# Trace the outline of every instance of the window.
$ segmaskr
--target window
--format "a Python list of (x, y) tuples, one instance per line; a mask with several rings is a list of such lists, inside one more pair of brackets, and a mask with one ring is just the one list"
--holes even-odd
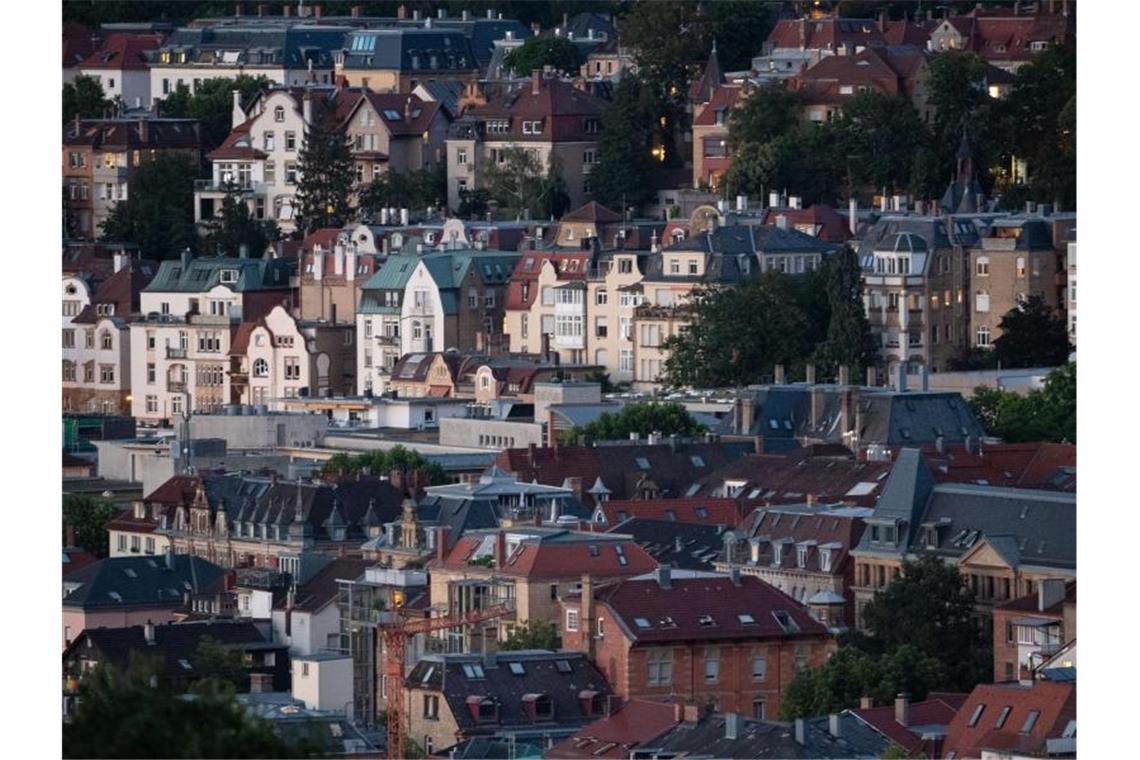
[(576, 609), (566, 609), (566, 615), (565, 630), (569, 632), (575, 632), (579, 630), (579, 611)]
[(621, 349), (619, 352), (619, 372), (633, 372), (633, 351), (629, 349)]
[(484, 293), (484, 308), (494, 308), (496, 299), (494, 291)]
[(976, 344), (981, 347), (988, 347), (990, 344), (990, 331), (988, 327), (983, 325), (978, 328), (976, 334)]
[(807, 669), (810, 650), (810, 645), (802, 644), (797, 644), (795, 650), (795, 671), (798, 672)]
[(766, 699), (758, 697), (753, 700), (752, 705), (752, 718), (760, 720), (765, 720)]
[(127, 552), (127, 536), (124, 534), (118, 534), (117, 545), (119, 551), (123, 552)]
[(468, 153), (466, 149), (458, 149), (456, 154), (457, 164), (460, 165), (466, 165), (468, 162)]
[(64, 329), (62, 332), (62, 348), (75, 348), (75, 329)]
[(604, 638), (604, 618), (599, 617), (597, 621), (597, 638)]
[(595, 149), (588, 149), (583, 152), (583, 161), (584, 167), (588, 167), (599, 162), (599, 152)]
[(534, 121), (523, 121), (522, 123), (522, 133), (525, 135), (540, 135), (542, 132), (542, 120)]
[(648, 651), (647, 660), (647, 686), (656, 686), (670, 685), (672, 681), (672, 664), (673, 654), (671, 649), (654, 649)]
[(301, 369), (299, 361), (296, 357), (287, 357), (284, 361), (284, 372), (286, 380), (299, 380), (301, 376)]
[(981, 256), (976, 261), (976, 267), (975, 271), (977, 276), (989, 276), (989, 261), (988, 257)]
[(253, 373), (254, 377), (264, 378), (268, 376), (268, 364), (265, 359), (259, 358), (253, 363)]
[(1016, 262), (1016, 269), (1018, 278), (1024, 278), (1026, 275), (1026, 262), (1024, 257), (1017, 257)]
[(1020, 734), (1029, 734), (1032, 730), (1040, 714), (1039, 710), (1030, 710), (1020, 730)]
[(100, 382), (104, 384), (111, 384), (115, 382), (115, 371), (113, 365), (104, 365), (100, 365)]
[(89, 329), (84, 332), (85, 343), (85, 347), (90, 349), (94, 347), (95, 342), (94, 337), (95, 337), (94, 330)]
[(274, 110), (274, 121), (279, 123), (284, 121), (285, 114), (283, 106), (277, 106)]
[(603, 338), (607, 337), (608, 333), (608, 329), (606, 317), (600, 316), (595, 318), (595, 333), (596, 337)]
[(710, 647), (705, 650), (704, 662), (705, 683), (716, 683), (719, 678), (719, 649)]
[(439, 716), (439, 699), (438, 695), (431, 695), (425, 694), (423, 697), (423, 718), (430, 720), (438, 720)]
[(752, 679), (755, 681), (764, 681), (766, 678), (766, 650), (762, 649), (756, 649), (752, 651), (751, 665)]
[(628, 258), (624, 258), (618, 260), (618, 273), (632, 273), (632, 260)]
[(985, 704), (979, 704), (974, 710), (968, 722), (968, 727), (975, 727), (985, 709)]
[(157, 413), (158, 409), (157, 396), (153, 395), (147, 395), (145, 398), (145, 409), (147, 413)]
[(1003, 727), (1012, 709), (1011, 706), (1003, 706), (995, 723), (995, 728), (1000, 729)]
[(693, 259), (688, 261), (688, 274), (694, 276), (698, 274), (698, 267), (699, 265), (697, 260)]
[(978, 292), (976, 295), (976, 311), (980, 313), (988, 313), (990, 309), (990, 305), (989, 294), (986, 292)]
[(74, 362), (65, 360), (62, 367), (63, 373), (63, 382), (74, 382), (76, 378), (76, 370)]
[(156, 545), (155, 538), (153, 537), (145, 537), (145, 543), (144, 550), (146, 554), (154, 554)]
[(77, 316), (80, 310), (80, 302), (73, 300), (63, 301), (63, 310), (62, 315), (72, 317)]
[(285, 166), (286, 184), (289, 185), (293, 185), (297, 183), (298, 173), (297, 164), (294, 162), (286, 162)]

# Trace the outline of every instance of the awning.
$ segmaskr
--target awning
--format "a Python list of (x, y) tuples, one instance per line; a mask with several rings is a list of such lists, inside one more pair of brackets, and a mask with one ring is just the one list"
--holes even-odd
[(1050, 619), (1038, 617), (1026, 617), (1013, 620), (1011, 624), (1018, 626), (1039, 628), (1054, 625), (1060, 625), (1062, 621), (1055, 619)]

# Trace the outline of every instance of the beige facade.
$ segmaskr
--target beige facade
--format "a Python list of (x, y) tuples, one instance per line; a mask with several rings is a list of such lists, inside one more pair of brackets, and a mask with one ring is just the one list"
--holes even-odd
[(1055, 281), (1059, 265), (1058, 256), (1052, 247), (1028, 248), (1022, 236), (1028, 237), (1026, 225), (996, 224), (989, 235), (980, 239), (980, 247), (969, 250), (972, 298), (970, 305), (971, 332), (970, 342), (973, 347), (990, 348), (1001, 334), (999, 325), (1004, 315), (1031, 296), (1040, 296), (1049, 307), (1056, 310), (1060, 307)]
[(614, 252), (595, 270), (591, 270), (587, 282), (587, 309), (589, 344), (587, 348), (587, 361), (604, 367), (613, 383), (633, 382), (635, 373), (634, 314), (643, 301), (644, 293), (640, 285), (642, 274), (637, 254), (633, 252)]
[[(408, 95), (403, 98), (404, 103), (396, 103), (394, 98), (364, 96), (344, 126), (357, 164), (357, 181), (363, 183), (378, 179), (386, 170), (401, 173), (429, 168), (443, 161), (448, 119), (441, 108), (421, 100), (416, 96)], [(433, 115), (426, 119), (424, 112), (430, 110)]]

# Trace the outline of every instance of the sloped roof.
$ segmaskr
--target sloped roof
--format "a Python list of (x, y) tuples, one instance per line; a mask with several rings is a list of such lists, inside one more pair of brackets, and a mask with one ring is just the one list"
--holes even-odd
[(844, 503), (857, 506), (873, 506), (881, 491), (885, 475), (890, 469), (890, 463), (858, 460), (848, 452), (824, 451), (817, 453), (812, 449), (803, 449), (785, 454), (752, 454), (731, 462), (702, 479), (700, 493), (708, 493), (725, 487), (727, 481), (733, 481), (733, 486), (740, 488), (737, 498), (771, 504), (802, 504), (809, 496), (819, 503)]
[(154, 118), (132, 119), (124, 118), (88, 119), (79, 121), (77, 132), (74, 120), (63, 125), (62, 143), (66, 146), (83, 146), (98, 150), (120, 152), (131, 150), (153, 149), (158, 150), (197, 150), (201, 148), (200, 124), (195, 119)]
[(209, 590), (220, 581), (224, 572), (220, 566), (193, 555), (174, 555), (172, 568), (168, 568), (166, 556), (137, 556), (108, 558), (82, 568), (68, 578), (69, 583), (82, 584), (63, 599), (64, 608), (78, 608), (88, 611), (111, 609), (146, 608), (174, 608), (182, 606), (184, 593), (201, 593)]
[(347, 52), (344, 58), (344, 69), (349, 70), (392, 70), (426, 76), (440, 76), (442, 72), (466, 72), (476, 70), (479, 65), (470, 39), (460, 31), (444, 28), (382, 28), (353, 31), (343, 38), (343, 47)]
[[(1074, 683), (1057, 683), (1036, 680), (1030, 687), (1015, 683), (985, 684), (977, 686), (960, 708), (948, 727), (943, 749), (944, 757), (953, 752), (957, 758), (978, 757), (983, 749), (1021, 755), (1043, 755), (1047, 738), (1059, 738), (1069, 722), (1076, 720), (1076, 687)], [(1031, 710), (1038, 713), (1029, 731), (1023, 732)], [(1001, 726), (997, 727), (997, 720), (1006, 707), (1010, 709)], [(973, 726), (969, 725), (979, 707), (981, 711)]]
[(379, 116), (379, 121), (393, 137), (413, 137), (418, 138), (428, 129), (441, 107), (441, 103), (422, 100), (415, 94), (380, 93), (365, 89), (360, 100), (352, 110), (359, 109), (364, 101), (368, 102)]
[(717, 713), (701, 717), (696, 723), (682, 722), (643, 745), (643, 750), (683, 757), (699, 757), (816, 760), (839, 758), (846, 760), (881, 757), (889, 744), (883, 736), (846, 713), (840, 714), (840, 737), (833, 737), (829, 731), (829, 718), (825, 716), (806, 720), (803, 746), (795, 741), (794, 724), (738, 716), (736, 739), (727, 738), (725, 715)]
[[(846, 571), (845, 564), (850, 552), (858, 543), (865, 526), (861, 518), (826, 509), (806, 510), (784, 509), (776, 508), (756, 510), (736, 532), (739, 539), (734, 551), (734, 561), (749, 565), (790, 569), (801, 568), (809, 572), (828, 572), (842, 576)], [(825, 570), (820, 554), (825, 547), (829, 553), (830, 570)], [(753, 539), (758, 542), (758, 560), (753, 564), (750, 543)], [(804, 565), (799, 564), (798, 544), (807, 548)], [(775, 562), (774, 544), (784, 544), (779, 563)], [(719, 559), (727, 561), (723, 551)]]
[(147, 292), (207, 292), (221, 283), (221, 272), (226, 271), (236, 272), (236, 281), (224, 285), (237, 292), (245, 292), (271, 290), (287, 290), (290, 286), (290, 278), (296, 267), (296, 259), (268, 258), (245, 258), (220, 256), (193, 258), (184, 270), (181, 260), (168, 260), (161, 263), (155, 276), (143, 290)]
[(957, 711), (969, 695), (931, 692), (924, 701), (910, 703), (909, 708), (908, 727), (897, 722), (894, 705), (850, 710), (851, 714), (881, 733), (909, 753), (918, 749), (923, 745), (922, 730), (932, 726), (945, 727), (952, 721)]
[(160, 46), (165, 36), (161, 33), (116, 33), (111, 35), (93, 52), (79, 64), (80, 69), (147, 70), (149, 66), (145, 53)]
[[(669, 642), (678, 640), (709, 641), (816, 638), (828, 636), (827, 628), (811, 617), (799, 602), (756, 577), (742, 576), (737, 586), (725, 575), (696, 578), (673, 578), (669, 588), (662, 587), (656, 578), (632, 579), (595, 591), (595, 599), (609, 609), (627, 638), (637, 643)], [(792, 625), (787, 629), (779, 623), (774, 613), (785, 613)], [(647, 625), (637, 625), (640, 618)]]
[(737, 500), (730, 498), (680, 498), (640, 499), (609, 499), (596, 507), (602, 511), (609, 526), (614, 526), (631, 518), (635, 518), (694, 524), (735, 527), (742, 520), (742, 508)]
[[(592, 534), (567, 531), (546, 531), (525, 536), (507, 557), (504, 566), (495, 570), (497, 574), (531, 578), (575, 578), (587, 573), (595, 577), (630, 577), (648, 572), (656, 568), (657, 564), (648, 553), (633, 541), (620, 535)], [(465, 569), (484, 544), (486, 533), (471, 533), (457, 541), (441, 564), (444, 568)]]
[(104, 305), (113, 305), (115, 317), (129, 318), (131, 314), (139, 310), (139, 294), (156, 274), (157, 266), (156, 262), (132, 260), (126, 266), (103, 281), (97, 286), (89, 304), (73, 319), (73, 323), (92, 324), (100, 319), (97, 307)]
[(713, 562), (722, 550), (724, 525), (707, 525), (641, 518), (630, 518), (613, 526), (609, 531), (631, 536), (656, 562), (685, 570), (714, 571)]
[(786, 216), (790, 229), (802, 225), (809, 225), (817, 230), (815, 235), (818, 239), (832, 243), (842, 243), (850, 237), (848, 224), (844, 217), (840, 216), (834, 208), (826, 204), (814, 204), (806, 209), (776, 208), (766, 208), (760, 217), (763, 224), (774, 225), (777, 216)]
[[(742, 89), (737, 86), (730, 86), (718, 85), (712, 89), (710, 94), (703, 102), (707, 104), (700, 109), (693, 121), (693, 126), (716, 126), (716, 114), (718, 110), (727, 112), (734, 107), (742, 95)], [(727, 129), (727, 114), (725, 125)], [(694, 82), (694, 87), (698, 84)]]
[[(364, 573), (366, 568), (374, 564), (374, 561), (351, 557), (340, 557), (335, 559), (302, 584), (297, 587), (293, 609), (311, 612), (318, 612), (337, 599), (339, 587), (338, 580), (358, 580)], [(284, 607), (278, 603), (278, 609)]]
[(883, 36), (874, 20), (828, 16), (817, 20), (799, 19), (786, 19), (778, 21), (768, 36), (766, 45), (774, 49), (813, 50), (817, 49), (834, 51), (845, 43), (855, 46), (871, 46), (885, 44)]
[(605, 223), (619, 222), (623, 219), (621, 215), (603, 206), (595, 201), (590, 201), (580, 207), (562, 216), (561, 221)]
[(547, 753), (550, 757), (565, 758), (606, 758), (612, 760), (625, 760), (633, 749), (646, 744), (676, 724), (674, 705), (631, 698), (610, 716), (593, 722), (585, 726), (572, 736), (553, 746)]

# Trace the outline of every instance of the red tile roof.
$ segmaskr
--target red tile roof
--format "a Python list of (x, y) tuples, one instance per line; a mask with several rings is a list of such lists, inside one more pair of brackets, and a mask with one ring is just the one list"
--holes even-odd
[(222, 144), (218, 148), (211, 152), (206, 157), (212, 160), (225, 159), (243, 159), (250, 160), (266, 158), (268, 154), (252, 146), (252, 138), (250, 133), (254, 117), (233, 128)]
[[(625, 577), (643, 574), (654, 570), (657, 564), (648, 553), (633, 541), (619, 541), (599, 536), (595, 542), (588, 534), (582, 534), (582, 540), (567, 542), (553, 542), (531, 538), (524, 539), (506, 559), (504, 567), (495, 569), (501, 575), (531, 578), (577, 578), (587, 573), (594, 577)], [(466, 570), (471, 568), (467, 560), (482, 543), (484, 536), (475, 534), (461, 537), (452, 548), (442, 564), (442, 568)], [(623, 555), (627, 561), (624, 565), (620, 560)], [(616, 550), (620, 545), (621, 554)]]
[(270, 339), (273, 339), (272, 331), (270, 331), (263, 318), (260, 318), (255, 321), (243, 321), (237, 328), (231, 340), (231, 347), (229, 351), (229, 356), (241, 356), (246, 354), (248, 350), (250, 338), (254, 330), (259, 327), (264, 327), (270, 334)]
[[(863, 87), (889, 95), (898, 95), (902, 90), (898, 75), (877, 51), (868, 49), (854, 55), (838, 55), (826, 57), (818, 63), (789, 80), (789, 87), (801, 94), (801, 98), (806, 104), (837, 103), (855, 97)], [(843, 92), (844, 87), (850, 88), (850, 92)]]
[(174, 475), (144, 498), (145, 502), (156, 502), (164, 504), (184, 504), (192, 501), (200, 482), (199, 477), (184, 475)]
[[(851, 713), (886, 737), (895, 744), (911, 753), (920, 748), (923, 743), (922, 736), (896, 721), (894, 704), (887, 706), (851, 710)], [(931, 692), (925, 701), (910, 703), (908, 723), (911, 727), (946, 726), (952, 721), (958, 709), (969, 695), (963, 694), (939, 693)]]
[[(637, 518), (661, 520), (672, 520), (683, 523), (694, 523), (729, 526), (735, 528), (742, 520), (745, 512), (742, 506), (736, 499), (726, 498), (682, 498), (677, 499), (623, 500), (611, 500), (601, 503), (598, 507), (605, 514), (606, 524), (612, 527), (628, 518)], [(704, 518), (699, 515), (698, 510), (703, 510)]]
[(790, 226), (794, 228), (810, 225), (815, 231), (811, 233), (821, 240), (838, 243), (843, 243), (851, 237), (848, 224), (832, 207), (826, 204), (814, 204), (806, 209), (778, 208), (766, 208), (761, 218), (762, 225), (775, 224), (777, 216), (782, 215), (786, 217)]
[[(364, 94), (362, 100), (367, 100), (379, 116), (380, 123), (394, 136), (420, 136), (427, 130), (441, 107), (438, 102), (421, 100), (416, 94), (379, 93), (368, 90)], [(400, 117), (394, 120), (387, 117), (385, 112), (394, 112)], [(353, 110), (360, 107), (359, 103)]]
[(619, 222), (623, 219), (620, 214), (609, 209), (594, 201), (590, 201), (580, 207), (564, 215), (560, 221), (589, 222), (599, 222), (606, 223)]
[(854, 46), (884, 45), (885, 41), (876, 21), (868, 19), (840, 18), (829, 16), (818, 20), (798, 19), (787, 19), (779, 21), (767, 38), (767, 43), (773, 48), (808, 50), (836, 50), (846, 42)]
[[(636, 642), (697, 640), (775, 639), (828, 636), (827, 629), (809, 615), (801, 604), (769, 584), (753, 576), (742, 576), (738, 587), (727, 576), (697, 578), (673, 578), (670, 588), (663, 588), (656, 579), (630, 580), (597, 590), (595, 599), (606, 606), (629, 638)], [(788, 631), (778, 622), (775, 613), (785, 613), (795, 627)], [(637, 625), (638, 618), (647, 623), (648, 627)]]
[[(606, 101), (574, 87), (572, 83), (552, 78), (543, 78), (536, 94), (531, 79), (513, 86), (496, 96), (485, 105), (470, 109), (467, 114), (479, 120), (510, 118), (510, 134), (501, 139), (531, 142), (592, 141), (597, 140), (597, 134), (586, 132), (585, 117), (601, 117)], [(542, 120), (541, 132), (535, 135), (522, 133), (522, 122)]]
[[(529, 310), (541, 297), (535, 286), (544, 263), (549, 260), (555, 268), (557, 280), (564, 281), (584, 280), (590, 257), (589, 252), (564, 252), (526, 251), (520, 255), (508, 282), (508, 287), (505, 309), (510, 310)], [(528, 299), (523, 299), (523, 283), (529, 286)]]
[(98, 558), (81, 548), (71, 547), (64, 547), (62, 554), (63, 569), (62, 573), (65, 578), (71, 574), (81, 569), (98, 561)]
[(923, 454), (931, 468), (935, 480), (941, 482), (978, 483), (1001, 486), (1072, 492), (1076, 491), (1076, 446), (1069, 444), (1041, 443), (1003, 443), (983, 446), (979, 453), (970, 453), (961, 447), (947, 447), (942, 455), (932, 447), (923, 448)]
[(857, 460), (848, 453), (841, 455), (816, 454), (806, 449), (783, 455), (766, 454), (745, 456), (726, 465), (701, 479), (703, 494), (722, 487), (729, 481), (740, 487), (739, 497), (752, 502), (758, 501), (769, 504), (789, 504), (804, 503), (810, 497), (818, 503), (843, 503), (854, 506), (874, 506), (891, 467), (890, 462), (866, 462)]
[(938, 22), (934, 20), (922, 21), (913, 21), (905, 19), (899, 20), (888, 20), (883, 35), (884, 39), (888, 45), (893, 46), (910, 45), (920, 49), (925, 49), (930, 39), (930, 33), (937, 27)]
[[(953, 751), (958, 758), (978, 757), (983, 749), (990, 749), (1023, 755), (1044, 755), (1046, 739), (1060, 737), (1069, 721), (1076, 719), (1076, 688), (1074, 684), (1037, 681), (1030, 686), (1023, 686), (1017, 683), (983, 684), (975, 688), (949, 725), (944, 745), (944, 756)], [(1021, 733), (1031, 710), (1039, 713), (1030, 731)], [(1001, 727), (997, 727), (997, 720), (1006, 706), (1010, 711)], [(971, 727), (970, 722), (980, 706), (982, 711)]]
[(615, 760), (629, 758), (631, 750), (652, 740), (676, 724), (675, 709), (673, 704), (636, 700), (630, 700), (609, 717), (590, 723), (572, 736), (556, 744), (546, 752), (546, 757), (557, 758), (611, 758)]
[(62, 32), (62, 68), (76, 67), (93, 52), (96, 46), (96, 39), (90, 30), (80, 24), (73, 22), (68, 22), (63, 25)]
[(141, 291), (151, 280), (157, 272), (157, 266), (154, 261), (142, 260), (133, 260), (129, 265), (102, 281), (96, 289), (90, 302), (73, 321), (77, 323), (94, 324), (100, 318), (96, 307), (109, 304), (114, 306), (114, 316), (123, 319), (129, 318), (132, 313), (139, 311), (140, 300), (139, 295)]
[(161, 33), (117, 33), (111, 35), (100, 47), (82, 61), (79, 68), (86, 69), (134, 70), (149, 70), (149, 64), (144, 55), (145, 51), (159, 48), (166, 36)]
[[(742, 94), (742, 88), (738, 86), (719, 86), (714, 89), (710, 100), (697, 114), (693, 122), (693, 126), (714, 126), (716, 122), (716, 111), (721, 110), (728, 111), (735, 106)], [(725, 126), (727, 130), (727, 114)]]
[(1066, 584), (1066, 593), (1063, 599), (1043, 610), (1039, 610), (1038, 593), (1033, 593), (1017, 598), (996, 606), (994, 610), (1002, 610), (1016, 612), (1030, 612), (1035, 615), (1054, 616), (1061, 617), (1065, 604), (1075, 604), (1077, 600), (1077, 584), (1075, 580)]

